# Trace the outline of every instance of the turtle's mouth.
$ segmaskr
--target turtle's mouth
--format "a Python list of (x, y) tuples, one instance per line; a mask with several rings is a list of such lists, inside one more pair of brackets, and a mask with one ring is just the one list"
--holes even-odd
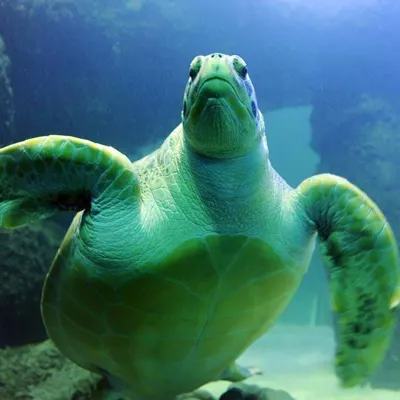
[(213, 76), (206, 79), (202, 83), (199, 88), (198, 95), (203, 96), (207, 98), (222, 98), (231, 95), (232, 93), (236, 95), (237, 100), (240, 101), (238, 96), (233, 85), (226, 79), (221, 77), (217, 77)]
[(196, 119), (205, 114), (214, 113), (221, 113), (232, 112), (240, 118), (244, 118), (248, 113), (247, 107), (240, 98), (235, 88), (229, 80), (218, 76), (214, 76), (206, 79), (202, 82), (198, 90), (196, 98), (190, 110), (190, 117)]

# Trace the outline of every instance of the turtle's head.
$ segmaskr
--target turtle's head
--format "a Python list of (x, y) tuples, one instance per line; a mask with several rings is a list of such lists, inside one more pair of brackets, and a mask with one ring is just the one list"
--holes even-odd
[(219, 158), (227, 158), (240, 156), (248, 153), (261, 143), (264, 133), (264, 123), (262, 115), (258, 108), (254, 89), (248, 73), (246, 65), (242, 58), (235, 55), (231, 56), (218, 53), (195, 57), (190, 66), (189, 78), (185, 91), (183, 104), (182, 119), (185, 138), (190, 147), (199, 153), (208, 157)]

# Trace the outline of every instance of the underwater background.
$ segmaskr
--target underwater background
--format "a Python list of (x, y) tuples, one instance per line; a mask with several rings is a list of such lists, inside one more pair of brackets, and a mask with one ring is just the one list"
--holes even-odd
[[(66, 134), (113, 146), (135, 160), (155, 149), (180, 122), (183, 96), (190, 62), (196, 55), (217, 52), (240, 55), (245, 60), (256, 91), (260, 109), (264, 114), (271, 161), (276, 170), (293, 186), (315, 173), (331, 172), (345, 177), (368, 193), (384, 212), (400, 241), (400, 1), (394, 0), (192, 0), (0, 0), (0, 146), (46, 134)], [(100, 399), (108, 389), (104, 382), (64, 360), (47, 340), (40, 314), (40, 296), (44, 277), (73, 215), (67, 214), (12, 232), (0, 231), (0, 400), (18, 399), (55, 400)], [(400, 399), (400, 324), (385, 361), (366, 388), (345, 391), (338, 388), (331, 370), (335, 341), (335, 318), (330, 309), (328, 279), (317, 250), (309, 271), (301, 287), (277, 326), (243, 355), (243, 364), (253, 364), (265, 371), (265, 376), (253, 383), (287, 391), (292, 397), (258, 397), (273, 400)], [(223, 384), (210, 390), (223, 391)]]

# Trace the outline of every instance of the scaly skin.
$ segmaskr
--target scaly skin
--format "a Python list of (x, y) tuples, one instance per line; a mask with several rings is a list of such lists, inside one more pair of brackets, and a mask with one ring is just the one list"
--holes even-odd
[(0, 150), (0, 226), (8, 228), (14, 228), (48, 217), (61, 210), (80, 210), (86, 208), (95, 208), (100, 206), (102, 198), (107, 196), (107, 201), (119, 202), (134, 201), (138, 198), (139, 188), (131, 163), (126, 157), (112, 148), (85, 140), (72, 137), (57, 135), (53, 135), (45, 137), (38, 137), (8, 146)]
[(392, 230), (377, 206), (360, 190), (346, 180), (329, 174), (322, 174), (305, 180), (299, 187), (296, 194), (302, 207), (310, 221), (310, 227), (318, 232), (325, 261), (329, 271), (332, 302), (334, 309), (339, 315), (339, 323), (340, 341), (337, 348), (336, 359), (336, 373), (345, 387), (352, 387), (366, 380), (381, 362), (390, 344), (396, 323), (396, 309), (400, 302), (400, 275), (398, 249)]
[(240, 370), (233, 365), (236, 358), (257, 338), (269, 329), (288, 304), (306, 271), (318, 235), (326, 254), (335, 309), (339, 314), (341, 334), (336, 363), (338, 376), (344, 386), (353, 386), (363, 382), (380, 362), (387, 348), (394, 326), (394, 309), (400, 301), (397, 245), (384, 216), (366, 195), (345, 180), (331, 175), (312, 177), (293, 190), (276, 173), (269, 162), (263, 119), (258, 109), (254, 90), (241, 57), (213, 54), (194, 58), (190, 68), (190, 77), (185, 91), (182, 121), (157, 151), (133, 164), (116, 150), (77, 138), (55, 136), (33, 139), (0, 149), (0, 225), (13, 228), (66, 209), (79, 211), (66, 236), (47, 277), (43, 293), (42, 312), (49, 335), (64, 354), (85, 368), (105, 374), (124, 383), (133, 400), (167, 400), (184, 391), (190, 391), (225, 372), (233, 380), (240, 379)]

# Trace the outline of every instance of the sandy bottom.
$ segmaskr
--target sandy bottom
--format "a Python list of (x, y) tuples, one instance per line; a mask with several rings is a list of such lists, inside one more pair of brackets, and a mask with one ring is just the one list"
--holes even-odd
[[(357, 389), (341, 389), (333, 371), (332, 364), (334, 349), (333, 331), (327, 327), (312, 328), (306, 327), (280, 326), (271, 330), (268, 334), (253, 345), (239, 360), (240, 364), (244, 366), (256, 366), (264, 370), (264, 375), (250, 378), (246, 381), (274, 389), (286, 390), (297, 400), (400, 400), (400, 392), (377, 390), (368, 387)], [(218, 382), (207, 385), (207, 389), (218, 395), (224, 392), (229, 384), (225, 382)]]

